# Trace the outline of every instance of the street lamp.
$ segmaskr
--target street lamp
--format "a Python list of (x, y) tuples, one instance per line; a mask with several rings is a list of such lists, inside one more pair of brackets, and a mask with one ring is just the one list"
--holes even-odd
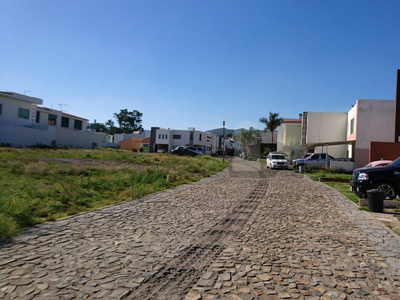
[(224, 163), (225, 149), (225, 121), (223, 121), (223, 161)]

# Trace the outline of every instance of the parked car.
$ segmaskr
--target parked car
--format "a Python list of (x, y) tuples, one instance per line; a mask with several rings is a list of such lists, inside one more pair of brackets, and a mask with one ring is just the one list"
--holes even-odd
[(190, 146), (186, 147), (186, 148), (191, 150), (200, 154), (203, 154), (203, 152), (202, 148), (197, 147), (193, 147)]
[(266, 164), (267, 168), (271, 168), (272, 169), (276, 168), (283, 169), (287, 169), (288, 167), (288, 161), (285, 156), (286, 155), (279, 153), (275, 153), (273, 152), (267, 155)]
[(158, 148), (157, 153), (164, 153), (167, 152), (163, 149), (159, 149)]
[(176, 149), (172, 150), (172, 152), (171, 153), (176, 155), (183, 156), (192, 156), (192, 157), (201, 155), (199, 153), (187, 148), (188, 147), (177, 147)]
[(325, 165), (328, 160), (328, 164), (329, 166), (329, 161), (334, 160), (335, 160), (335, 158), (325, 153), (316, 153), (309, 156), (304, 159), (299, 159), (293, 160), (293, 167), (304, 166), (311, 168), (319, 168), (325, 166)]
[(372, 189), (379, 189), (385, 192), (385, 199), (395, 199), (399, 195), (400, 187), (400, 158), (398, 158), (390, 164), (386, 166), (380, 167), (374, 167), (360, 168), (353, 171), (352, 176), (350, 183), (350, 187), (353, 192), (358, 196), (362, 198), (367, 198), (367, 190)]
[(375, 167), (386, 166), (393, 162), (392, 160), (380, 160), (378, 161), (374, 161), (366, 165), (364, 168), (369, 167)]

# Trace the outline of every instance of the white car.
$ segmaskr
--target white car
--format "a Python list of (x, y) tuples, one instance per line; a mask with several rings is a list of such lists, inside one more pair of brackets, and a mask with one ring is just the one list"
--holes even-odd
[(287, 169), (288, 167), (288, 161), (285, 156), (284, 154), (278, 153), (270, 153), (267, 157), (266, 163), (267, 167), (268, 168), (275, 169), (273, 168), (280, 169)]

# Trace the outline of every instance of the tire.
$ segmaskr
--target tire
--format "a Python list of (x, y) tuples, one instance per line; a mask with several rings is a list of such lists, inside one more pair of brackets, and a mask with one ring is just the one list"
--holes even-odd
[(385, 199), (393, 200), (394, 199), (397, 197), (397, 193), (396, 189), (393, 184), (392, 184), (388, 182), (380, 182), (376, 184), (375, 183), (374, 188), (381, 190), (385, 192)]

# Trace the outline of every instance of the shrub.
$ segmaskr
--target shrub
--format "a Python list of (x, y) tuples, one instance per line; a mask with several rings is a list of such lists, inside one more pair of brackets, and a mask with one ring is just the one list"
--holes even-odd
[(31, 163), (26, 165), (25, 168), (25, 173), (28, 174), (36, 175), (45, 176), (49, 174), (49, 171), (47, 167), (47, 164), (43, 162), (39, 162), (37, 163)]
[(0, 240), (4, 240), (9, 238), (17, 234), (18, 232), (18, 226), (13, 218), (4, 214), (5, 213), (0, 212)]

